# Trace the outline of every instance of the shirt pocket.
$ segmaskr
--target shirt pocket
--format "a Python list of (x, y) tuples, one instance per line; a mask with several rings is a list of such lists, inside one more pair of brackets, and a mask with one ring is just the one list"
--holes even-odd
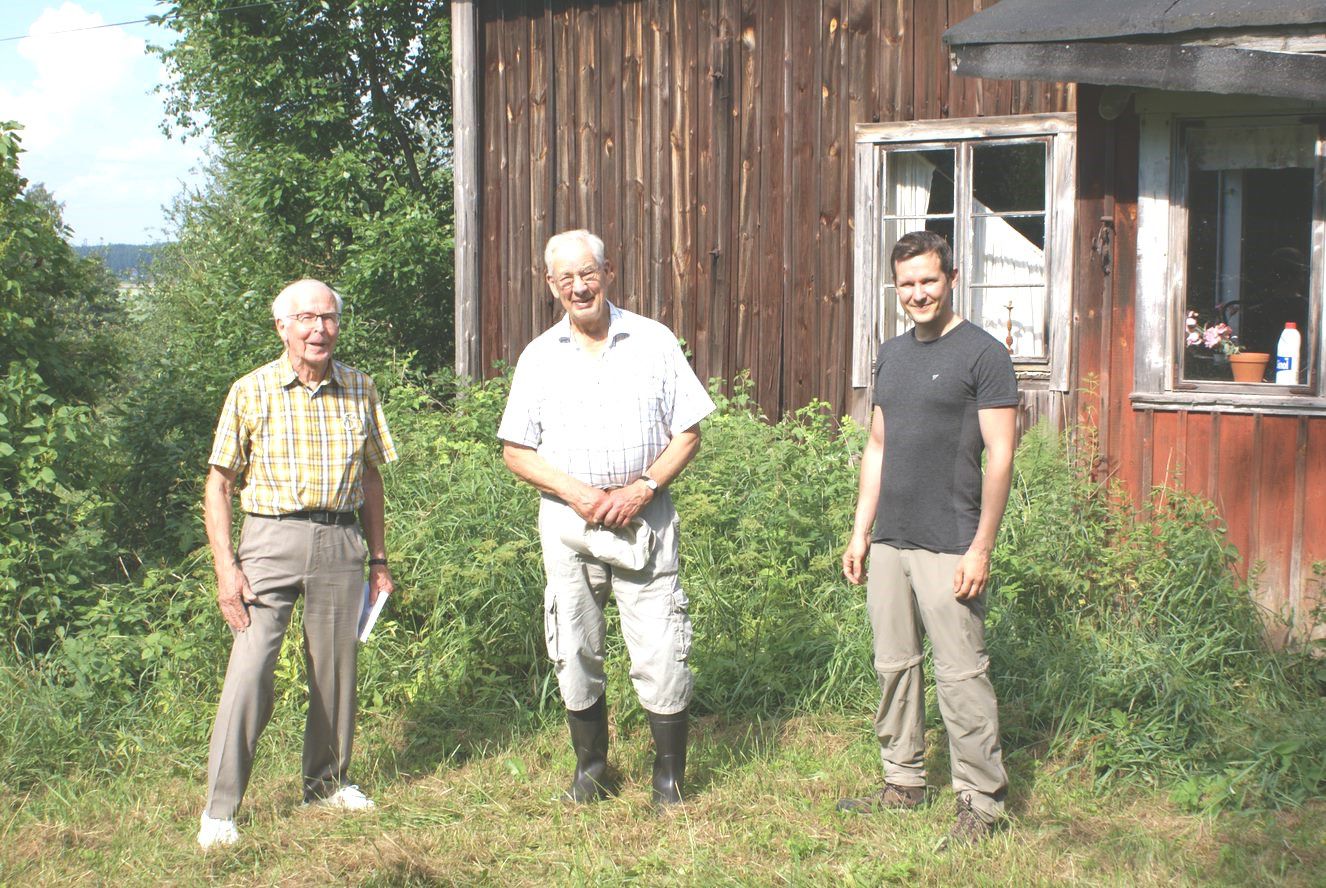
[(347, 455), (352, 457), (362, 452), (366, 443), (370, 426), (370, 422), (365, 409), (357, 405), (349, 404), (342, 410), (339, 420), (340, 433), (343, 439)]

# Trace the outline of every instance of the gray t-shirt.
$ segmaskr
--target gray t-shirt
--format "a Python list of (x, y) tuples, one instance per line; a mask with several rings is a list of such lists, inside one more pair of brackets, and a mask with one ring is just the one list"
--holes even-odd
[(884, 459), (873, 540), (898, 547), (958, 554), (964, 553), (974, 537), (980, 517), (982, 476), (980, 460), (984, 445), (979, 428), (978, 409), (1015, 406), (1018, 402), (1016, 379), (1007, 349), (987, 332), (964, 320), (944, 335), (927, 343), (916, 341), (913, 330), (882, 343), (878, 353), (873, 403), (883, 410), (885, 429)]

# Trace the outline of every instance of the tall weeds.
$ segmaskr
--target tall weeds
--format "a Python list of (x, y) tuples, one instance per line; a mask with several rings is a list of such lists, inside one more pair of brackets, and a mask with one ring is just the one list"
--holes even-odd
[(1314, 662), (1299, 652), (1271, 652), (1263, 642), (1263, 620), (1235, 569), (1236, 555), (1211, 504), (1186, 492), (1161, 487), (1151, 492), (1145, 508), (1138, 511), (1122, 492), (1094, 482), (1086, 470), (1094, 453), (1071, 466), (1059, 439), (1042, 427), (1025, 436), (1018, 451), (1016, 481), (992, 569), (999, 581), (990, 612), (991, 651), (1010, 743), (1049, 738), (1054, 753), (1080, 762), (1103, 780), (1120, 774), (1174, 787), (1176, 797), (1195, 806), (1297, 802), (1326, 788), (1326, 709)]
[[(1210, 505), (1175, 491), (1158, 491), (1142, 514), (1069, 461), (1054, 434), (1034, 429), (1020, 444), (1014, 488), (995, 559), (988, 634), (1007, 747), (1033, 745), (1106, 781), (1123, 778), (1164, 785), (1192, 806), (1291, 804), (1326, 789), (1326, 707), (1314, 662), (1264, 648), (1260, 623)], [(505, 401), (507, 379), (458, 389), (443, 407), (423, 388), (396, 386), (388, 405), (403, 459), (389, 471), (389, 550), (400, 590), (361, 656), (361, 726), (379, 741), (361, 745), (377, 768), (429, 768), (561, 713), (544, 647), (541, 611), (543, 576), (535, 523), (537, 494), (506, 471), (494, 433)], [(832, 709), (868, 715), (876, 696), (863, 591), (842, 581), (838, 560), (851, 520), (863, 430), (848, 421), (837, 427), (816, 404), (772, 424), (755, 413), (747, 381), (737, 380), (704, 427), (701, 454), (674, 487), (682, 524), (683, 583), (691, 599), (697, 713), (757, 718), (795, 711)], [(203, 549), (173, 569), (146, 573), (131, 584), (102, 587), (97, 605), (71, 616), (58, 644), (39, 661), (0, 664), (0, 787), (32, 788), (53, 773), (154, 767), (162, 761), (193, 774), (200, 769), (228, 641), (213, 602), (211, 566)], [(300, 644), (291, 643), (280, 658), (278, 716), (269, 732), (297, 734), (304, 700)], [(618, 723), (642, 719), (627, 677), (627, 655), (614, 628), (609, 654), (610, 701)]]

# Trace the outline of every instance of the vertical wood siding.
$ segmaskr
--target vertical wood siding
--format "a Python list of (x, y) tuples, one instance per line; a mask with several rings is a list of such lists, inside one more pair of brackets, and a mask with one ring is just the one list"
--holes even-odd
[[(482, 82), (479, 334), (482, 366), (515, 361), (527, 342), (560, 314), (542, 279), (542, 243), (556, 230), (587, 226), (603, 236), (618, 272), (614, 297), (620, 304), (663, 321), (685, 339), (701, 378), (750, 374), (760, 408), (771, 418), (820, 398), (839, 416), (854, 406), (849, 381), (854, 186), (853, 129), (856, 123), (1073, 110), (1073, 86), (953, 78), (939, 35), (992, 0), (489, 0), (481, 4), (478, 74)], [(1312, 566), (1326, 561), (1326, 497), (1310, 495), (1326, 487), (1326, 419), (1132, 409), (1134, 302), (1137, 246), (1138, 125), (1134, 115), (1107, 122), (1098, 116), (1099, 89), (1083, 85), (1080, 98), (1074, 284), (1073, 395), (1024, 388), (1021, 423), (1076, 418), (1099, 437), (1103, 474), (1120, 478), (1139, 499), (1154, 485), (1167, 482), (1213, 499), (1267, 609), (1306, 621), (1323, 596)]]
[[(954, 78), (940, 36), (946, 28), (991, 3), (987, 0), (490, 0), (479, 4), (482, 127), (480, 304), (481, 365), (515, 361), (526, 343), (560, 314), (542, 279), (542, 243), (557, 230), (585, 226), (602, 235), (618, 273), (613, 299), (669, 325), (684, 339), (702, 378), (750, 373), (760, 408), (771, 418), (819, 399), (837, 416), (849, 410), (854, 175), (852, 149), (855, 123), (1072, 110), (1071, 88)], [(1027, 417), (1061, 410), (1052, 397), (1028, 393)]]
[[(1076, 407), (1080, 424), (1097, 432), (1103, 456), (1100, 472), (1121, 479), (1140, 503), (1153, 487), (1164, 485), (1197, 493), (1213, 501), (1228, 528), (1228, 539), (1240, 552), (1243, 572), (1255, 579), (1255, 598), (1269, 613), (1296, 620), (1299, 636), (1326, 636), (1326, 624), (1310, 625), (1314, 609), (1322, 600), (1321, 578), (1314, 575), (1313, 564), (1326, 562), (1326, 497), (1311, 494), (1326, 488), (1326, 418), (1188, 411), (1137, 410), (1130, 405), (1134, 363), (1134, 300), (1137, 241), (1138, 122), (1131, 114), (1109, 123), (1098, 116), (1100, 89), (1083, 85), (1078, 95), (1078, 235), (1076, 239), (1074, 298), (1076, 375), (1080, 389)], [(1112, 271), (1102, 272), (1099, 234), (1102, 217), (1113, 222)], [(1282, 627), (1272, 619), (1277, 644), (1287, 640)]]

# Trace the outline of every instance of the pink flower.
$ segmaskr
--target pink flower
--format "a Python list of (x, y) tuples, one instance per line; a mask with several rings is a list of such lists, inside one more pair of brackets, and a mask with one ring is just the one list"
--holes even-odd
[(1224, 323), (1220, 323), (1207, 328), (1202, 332), (1202, 339), (1205, 346), (1212, 349), (1216, 348), (1229, 337), (1232, 332), (1231, 328)]
[(1187, 346), (1202, 346), (1213, 351), (1219, 351), (1225, 354), (1234, 354), (1242, 350), (1232, 328), (1227, 324), (1222, 322), (1204, 326), (1196, 311), (1191, 310), (1186, 313), (1184, 340)]

